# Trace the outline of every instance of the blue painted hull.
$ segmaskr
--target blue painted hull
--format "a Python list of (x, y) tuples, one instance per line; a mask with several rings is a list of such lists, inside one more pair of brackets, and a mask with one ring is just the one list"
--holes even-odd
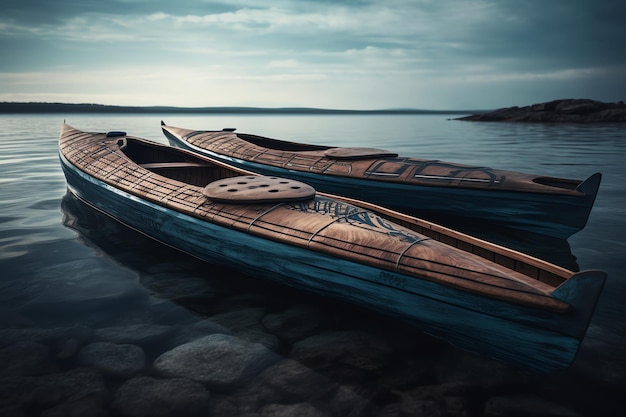
[(581, 230), (586, 224), (596, 197), (601, 178), (601, 174), (596, 174), (587, 180), (589, 192), (584, 196), (513, 191), (499, 189), (427, 186), (402, 182), (381, 181), (347, 176), (331, 175), (284, 168), (231, 157), (196, 146), (164, 129), (162, 130), (172, 145), (204, 155), (235, 167), (263, 175), (284, 177), (307, 183), (319, 191), (366, 201), (401, 212), (425, 218), (439, 223), (457, 225), (469, 221), (476, 221), (491, 225), (495, 223), (507, 227), (564, 239)]
[[(442, 338), (459, 347), (540, 372), (549, 372), (569, 366), (573, 360), (588, 323), (590, 311), (574, 311), (564, 314), (512, 304), (435, 283), (353, 262), (220, 226), (137, 197), (91, 176), (77, 168), (61, 154), (61, 162), (70, 191), (80, 199), (122, 223), (163, 243), (206, 261), (226, 263), (250, 274), (353, 303), (400, 318), (437, 337)], [(570, 285), (577, 285), (586, 280), (584, 276)], [(582, 300), (568, 300), (575, 304)]]

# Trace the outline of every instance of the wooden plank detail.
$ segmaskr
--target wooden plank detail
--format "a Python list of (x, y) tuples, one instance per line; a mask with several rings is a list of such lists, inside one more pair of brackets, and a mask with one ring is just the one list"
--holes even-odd
[(332, 148), (325, 151), (324, 155), (330, 158), (337, 159), (353, 159), (374, 158), (397, 157), (397, 153), (375, 148), (359, 147), (347, 147), (343, 148)]

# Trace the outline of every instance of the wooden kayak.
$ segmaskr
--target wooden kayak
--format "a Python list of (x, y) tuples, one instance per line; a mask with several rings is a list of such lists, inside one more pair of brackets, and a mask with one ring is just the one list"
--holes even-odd
[(219, 131), (201, 131), (169, 126), (162, 122), (162, 130), (172, 145), (187, 149), (256, 173), (290, 178), (307, 183), (320, 191), (358, 199), (445, 224), (454, 224), (464, 219), (489, 223), (565, 239), (583, 228), (587, 222), (601, 182), (601, 173), (596, 173), (583, 181), (466, 165), (450, 162), (403, 157), (385, 150), (369, 148), (347, 148), (311, 145), (272, 139), (250, 134), (238, 133), (231, 129)]
[(81, 200), (124, 224), (156, 240), (206, 261), (226, 263), (249, 274), (360, 305), (404, 320), (459, 347), (540, 372), (550, 372), (570, 365), (585, 334), (606, 278), (605, 272), (593, 270), (575, 272), (528, 255), (469, 236), (442, 226), (365, 202), (320, 193), (307, 184), (289, 179), (256, 175), (189, 151), (126, 135), (122, 132), (88, 133), (63, 124), (59, 141), (59, 154), (69, 191)]

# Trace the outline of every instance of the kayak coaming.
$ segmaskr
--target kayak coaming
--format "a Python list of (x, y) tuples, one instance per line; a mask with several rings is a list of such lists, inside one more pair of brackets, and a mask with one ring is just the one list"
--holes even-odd
[[(327, 158), (326, 153), (331, 147), (301, 144), (228, 131), (199, 131), (170, 126), (162, 122), (162, 130), (172, 145), (196, 152), (258, 174), (281, 176), (307, 183), (320, 191), (367, 201), (402, 212), (440, 222), (466, 218), (499, 223), (510, 227), (562, 238), (567, 238), (585, 227), (596, 197), (601, 180), (601, 174), (597, 173), (582, 181), (457, 164), (441, 161), (430, 161), (411, 158), (396, 158), (374, 157), (368, 160), (369, 165), (357, 173), (351, 171), (352, 167), (363, 164), (363, 158), (347, 159)], [(417, 172), (428, 164), (439, 164), (456, 169), (458, 177), (445, 176), (424, 178), (420, 181), (416, 180)], [(254, 145), (254, 138), (271, 143), (276, 149)], [(476, 174), (477, 178), (467, 178), (471, 173)], [(393, 172), (393, 166), (402, 172)], [(392, 168), (384, 168), (385, 163)]]
[[(208, 222), (199, 217), (178, 212), (179, 202), (166, 198), (152, 200), (139, 196), (143, 187), (150, 187), (145, 181), (150, 172), (137, 175), (137, 184), (127, 192), (111, 185), (120, 179), (114, 175), (106, 175), (100, 179), (90, 176), (76, 166), (60, 151), (61, 163), (71, 192), (80, 199), (124, 224), (168, 245), (210, 262), (228, 262), (250, 274), (366, 306), (413, 323), (425, 331), (465, 349), (485, 354), (539, 371), (549, 371), (566, 367), (573, 359), (590, 320), (605, 277), (601, 271), (587, 271), (573, 275), (563, 284), (551, 292), (554, 297), (568, 303), (572, 308), (556, 313), (550, 309), (539, 309), (491, 298), (435, 282), (407, 276), (398, 271), (381, 270), (369, 265), (343, 260), (322, 252), (314, 246), (294, 246)], [(191, 195), (199, 191), (192, 186), (182, 186), (172, 191)], [(199, 197), (191, 200), (191, 206), (201, 204)], [(260, 224), (252, 222), (251, 229)]]

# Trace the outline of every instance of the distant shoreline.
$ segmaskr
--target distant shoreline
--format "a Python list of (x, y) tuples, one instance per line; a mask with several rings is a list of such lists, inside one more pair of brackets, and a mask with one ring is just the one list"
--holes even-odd
[(411, 109), (389, 109), (355, 110), (328, 109), (299, 107), (273, 108), (247, 107), (187, 107), (153, 106), (144, 107), (140, 106), (123, 106), (92, 104), (83, 104), (32, 102), (0, 102), (0, 114), (57, 113), (112, 113), (149, 114), (177, 113), (182, 114), (301, 114), (342, 114), (397, 115), (408, 114), (473, 114), (481, 111), (471, 110), (433, 110)]

